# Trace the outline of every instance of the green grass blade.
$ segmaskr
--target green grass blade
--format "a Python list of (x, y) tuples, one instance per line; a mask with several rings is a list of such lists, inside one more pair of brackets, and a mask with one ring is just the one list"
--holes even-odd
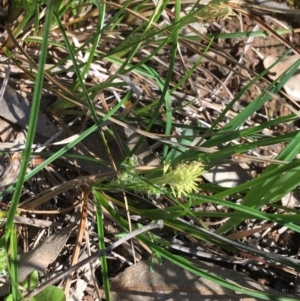
[(42, 92), (44, 75), (44, 67), (46, 60), (48, 51), (47, 46), (48, 37), (49, 35), (50, 23), (52, 15), (52, 1), (49, 1), (46, 11), (45, 28), (43, 38), (43, 42), (41, 45), (41, 54), (39, 58), (39, 62), (38, 67), (32, 103), (28, 128), (27, 138), (26, 140), (25, 149), (23, 153), (21, 166), (20, 171), (12, 199), (11, 205), (9, 209), (6, 226), (5, 238), (7, 242), (13, 228), (13, 222), (16, 211), (22, 191), (26, 173), (31, 154), (31, 147), (33, 143), (35, 135), (36, 128), (39, 111), (40, 101)]
[[(80, 88), (81, 86), (86, 101), (90, 110), (95, 121), (97, 121), (98, 118), (95, 109), (91, 100), (88, 94), (88, 92), (85, 85), (78, 65), (75, 56), (73, 49), (70, 44), (67, 35), (61, 22), (56, 11), (54, 11), (54, 16), (60, 29), (65, 42), (65, 44), (71, 59), (72, 60), (74, 69), (78, 78), (78, 82), (80, 83)], [(76, 83), (74, 87), (74, 88), (78, 87)]]
[(20, 294), (18, 286), (18, 248), (17, 231), (16, 227), (13, 227), (10, 238), (10, 260), (11, 258), (10, 265), (10, 275), (12, 283), (12, 296), (13, 300), (19, 300), (21, 295)]
[[(260, 95), (254, 100), (240, 113), (234, 118), (223, 128), (219, 132), (219, 134), (223, 133), (223, 134), (234, 131), (240, 127), (248, 118), (262, 107), (265, 103), (271, 99), (273, 95), (280, 91), (284, 85), (289, 79), (296, 71), (300, 65), (300, 59), (284, 73), (278, 78), (278, 84), (276, 80), (276, 82), (271, 83), (267, 90), (269, 92), (264, 92)], [(228, 111), (237, 100), (241, 98), (242, 95), (260, 79), (268, 73), (272, 66), (268, 69), (267, 69), (260, 74), (240, 91), (236, 96), (225, 109), (216, 120), (210, 130), (211, 132), (217, 123), (222, 120)], [(205, 146), (211, 145), (214, 141), (214, 137), (207, 142), (202, 145)], [(285, 57), (285, 55), (279, 59), (279, 61)]]
[[(179, 256), (174, 255), (170, 253), (166, 250), (160, 247), (155, 244), (144, 235), (139, 235), (138, 238), (142, 241), (149, 247), (153, 250), (154, 253), (170, 261), (188, 271), (206, 279), (208, 279), (222, 286), (237, 292), (246, 294), (248, 295), (266, 300), (274, 300), (274, 297), (279, 301), (296, 301), (296, 298), (289, 298), (274, 296), (265, 293), (252, 290), (239, 286), (224, 279), (219, 278), (201, 270), (187, 260)], [(172, 222), (170, 221), (166, 223), (166, 226), (170, 226), (175, 229), (181, 229), (178, 227), (182, 227), (184, 233), (198, 233), (197, 236), (201, 232), (206, 233), (205, 236), (212, 236), (228, 241), (230, 241), (226, 239), (204, 230), (199, 228), (197, 229), (191, 225), (185, 224), (177, 220)], [(125, 229), (128, 229), (128, 225), (126, 221), (108, 204), (105, 198), (103, 198), (102, 206), (109, 212), (112, 217), (116, 219)], [(231, 242), (239, 247), (243, 247), (241, 243)]]
[[(271, 201), (277, 201), (281, 197), (285, 195), (289, 192), (293, 190), (299, 183), (298, 176), (300, 169), (300, 167), (296, 167), (296, 168), (288, 170), (285, 174), (279, 174), (272, 178), (267, 179), (259, 185), (252, 188), (244, 198), (242, 204), (246, 206), (258, 209)], [(300, 131), (295, 137), (277, 157), (276, 159), (283, 160), (288, 162), (293, 160), (298, 153), (300, 149)], [(241, 223), (244, 220), (237, 217), (238, 218), (231, 218), (223, 225), (218, 229), (217, 228), (217, 233), (223, 233), (227, 232), (234, 227)], [(281, 169), (281, 166), (277, 165), (271, 165), (265, 169), (260, 178), (267, 173), (271, 172), (275, 172)], [(281, 188), (281, 192), (277, 190)]]
[[(104, 225), (104, 221), (103, 219), (104, 217), (101, 208), (101, 199), (98, 197), (102, 195), (100, 193), (98, 194), (94, 194), (94, 199), (96, 207), (97, 228), (98, 232), (99, 244), (99, 248), (100, 250), (104, 250), (106, 248), (104, 239), (105, 237)], [(110, 301), (111, 300), (110, 291), (109, 279), (108, 272), (108, 268), (107, 261), (105, 256), (100, 257), (102, 272), (103, 285), (105, 293), (105, 300)]]

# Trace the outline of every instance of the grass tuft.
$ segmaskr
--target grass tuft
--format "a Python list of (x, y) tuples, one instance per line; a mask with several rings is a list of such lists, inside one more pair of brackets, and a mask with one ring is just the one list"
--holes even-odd
[[(72, 253), (72, 264), (76, 265), (81, 250), (92, 256), (91, 249), (104, 249), (120, 236), (158, 220), (163, 220), (165, 230), (140, 234), (131, 241), (123, 261), (129, 264), (145, 258), (168, 260), (197, 275), (235, 292), (266, 300), (298, 300), (292, 296), (293, 276), (300, 271), (296, 250), (300, 246), (295, 239), (299, 232), (299, 154), (298, 103), (291, 104), (281, 89), (296, 75), (300, 65), (299, 59), (274, 81), (269, 81), (271, 67), (265, 70), (254, 62), (282, 47), (275, 65), (294, 50), (288, 36), (294, 29), (277, 26), (256, 16), (254, 4), (232, 1), (214, 1), (208, 4), (184, 1), (72, 1), (12, 1), (9, 8), (4, 6), (2, 40), (0, 74), (17, 93), (11, 96), (17, 98), (21, 94), (31, 106), (28, 126), (22, 126), (18, 119), (7, 124), (0, 111), (0, 151), (5, 161), (1, 166), (0, 189), (1, 203), (0, 274), (10, 279), (7, 296), (12, 300), (19, 300), (29, 294), (29, 286), (19, 282), (19, 252), (28, 252), (37, 245), (43, 246), (43, 227), (62, 236), (60, 228), (77, 221), (77, 242), (71, 237), (62, 252)], [(274, 295), (213, 276), (195, 266), (178, 247), (176, 241), (196, 248), (200, 247), (207, 256), (220, 258), (216, 264), (231, 267), (227, 260), (234, 258), (234, 262), (250, 260), (260, 272), (259, 278), (272, 285), (261, 267), (261, 262), (283, 281), (286, 289)], [(109, 257), (101, 257), (96, 267), (91, 265), (90, 277), (99, 300), (101, 292), (94, 277), (94, 269), (100, 268), (104, 294), (110, 301), (110, 280), (112, 273)], [(74, 282), (88, 271), (82, 270), (77, 276), (65, 275), (66, 280), (63, 298), (75, 292)], [(39, 116), (46, 118), (44, 137), (37, 135)], [(43, 276), (35, 271), (35, 289), (42, 287)], [(58, 253), (48, 268), (51, 274), (60, 263)], [(26, 131), (26, 142), (20, 142), (15, 138), (20, 131)], [(243, 266), (249, 275), (256, 276), (249, 267)], [(266, 239), (274, 241), (275, 246), (266, 245)], [(10, 174), (17, 168), (17, 181)], [(41, 259), (49, 255), (45, 249)], [(275, 101), (280, 108), (271, 107)], [(46, 136), (52, 129), (56, 134)], [(21, 158), (12, 162), (9, 158)]]

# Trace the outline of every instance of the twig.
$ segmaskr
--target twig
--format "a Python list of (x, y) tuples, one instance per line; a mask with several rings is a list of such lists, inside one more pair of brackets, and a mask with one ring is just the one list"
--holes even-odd
[(114, 249), (125, 242), (147, 231), (157, 228), (163, 228), (163, 220), (158, 220), (158, 221), (145, 226), (141, 228), (137, 229), (118, 240), (104, 250), (99, 250), (91, 256), (79, 262), (75, 265), (51, 278), (29, 293), (23, 298), (28, 299), (33, 297), (50, 285), (66, 277), (83, 266), (92, 262), (103, 256), (108, 256), (111, 252)]

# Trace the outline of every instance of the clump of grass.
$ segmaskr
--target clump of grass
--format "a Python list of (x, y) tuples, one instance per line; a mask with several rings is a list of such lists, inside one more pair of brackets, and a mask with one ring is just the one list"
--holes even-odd
[[(213, 3), (206, 6), (194, 4), (184, 18), (179, 18), (183, 3), (176, 1), (175, 14), (168, 8), (174, 4), (167, 1), (156, 4), (127, 1), (115, 3), (81, 1), (77, 8), (72, 0), (65, 7), (58, 0), (53, 8), (49, 4), (34, 3), (36, 14), (26, 15), (25, 11), (9, 39), (9, 46), (12, 62), (24, 76), (27, 90), (33, 89), (32, 111), (25, 149), (22, 153), (22, 167), (15, 187), (11, 186), (1, 193), (2, 197), (10, 198), (10, 209), (8, 213), (2, 244), (12, 260), (9, 264), (12, 283), (18, 283), (17, 249), (18, 245), (14, 220), (17, 210), (35, 210), (53, 200), (78, 200), (86, 202), (90, 197), (95, 203), (98, 229), (102, 248), (104, 244), (106, 217), (122, 232), (130, 231), (139, 225), (131, 222), (130, 215), (134, 214), (148, 221), (163, 219), (167, 230), (190, 237), (194, 243), (205, 247), (207, 243), (240, 256), (260, 256), (266, 259), (283, 263), (287, 269), (298, 269), (293, 261), (258, 250), (245, 243), (232, 241), (223, 236), (229, 232), (234, 233), (246, 220), (269, 221), (298, 232), (299, 211), (281, 207), (277, 212), (278, 202), (285, 194), (296, 190), (298, 184), (300, 139), (298, 131), (281, 135), (266, 136), (263, 131), (279, 124), (296, 120), (298, 116), (292, 115), (266, 120), (259, 125), (244, 127), (254, 114), (277, 93), (299, 66), (298, 62), (275, 83), (271, 84), (247, 106), (232, 114), (232, 108), (248, 90), (262, 81), (266, 71), (250, 79), (234, 71), (246, 83), (230, 101), (224, 100), (225, 105), (218, 114), (207, 115), (198, 104), (206, 100), (199, 97), (198, 89), (202, 87), (198, 81), (205, 69), (200, 66), (201, 58), (209, 51), (215, 51), (216, 43), (197, 34), (191, 39), (181, 35), (181, 29), (192, 21), (209, 22), (234, 16), (232, 9), (224, 3)], [(265, 162), (269, 166), (253, 180), (228, 189), (216, 183), (203, 182), (201, 176), (207, 169), (233, 157), (242, 158), (253, 150), (269, 147), (279, 143), (286, 144), (275, 160)], [(66, 138), (60, 138), (43, 153), (44, 161), (27, 173), (27, 166), (31, 156), (38, 155), (32, 149), (42, 90), (56, 95), (56, 99), (47, 112), (64, 129)], [(268, 294), (257, 292), (210, 276), (170, 251), (170, 243), (166, 237), (140, 235), (137, 239), (146, 246), (147, 250), (232, 290), (265, 299), (271, 298)], [(55, 182), (57, 178), (65, 182), (53, 185), (31, 198), (23, 193), (24, 181), (30, 180), (36, 183), (33, 177), (51, 164), (56, 173), (49, 175), (49, 181)], [(98, 174), (85, 175), (85, 164), (77, 165), (81, 159), (111, 168)], [(152, 155), (156, 146), (158, 163), (154, 166), (148, 166), (144, 158), (137, 163), (136, 153), (142, 154), (141, 145)], [(96, 132), (93, 143), (103, 150), (98, 159), (91, 150), (83, 154), (82, 149), (86, 150), (84, 140)], [(130, 148), (127, 139), (129, 129), (138, 136), (135, 145)], [(203, 211), (197, 209), (207, 205), (221, 206), (221, 210)], [(108, 269), (103, 260), (103, 282), (108, 285)], [(222, 226), (205, 225), (206, 219), (218, 220)], [(19, 297), (19, 290), (14, 286), (12, 296), (16, 301)], [(224, 52), (224, 56), (232, 63), (242, 65)], [(62, 220), (61, 214), (49, 215), (50, 219)], [(215, 92), (206, 86), (208, 96), (211, 100)], [(198, 56), (194, 62), (185, 58), (192, 55)], [(271, 212), (261, 212), (264, 207), (272, 208)], [(76, 126), (66, 126), (71, 118)], [(86, 213), (82, 208), (81, 219), (85, 219)], [(39, 15), (46, 9), (46, 19)], [(185, 123), (181, 122), (188, 116), (193, 116)], [(67, 167), (56, 161), (61, 159)], [(261, 160), (253, 156), (249, 160)], [(233, 34), (229, 38), (241, 37)], [(2, 271), (6, 268), (3, 260)], [(112, 154), (117, 147), (117, 155)], [(241, 204), (235, 203), (242, 198)], [(244, 37), (253, 33), (244, 33)], [(14, 190), (13, 197), (8, 196)]]

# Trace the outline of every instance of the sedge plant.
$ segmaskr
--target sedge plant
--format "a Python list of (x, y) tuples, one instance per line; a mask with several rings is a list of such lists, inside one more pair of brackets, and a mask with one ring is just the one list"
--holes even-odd
[[(268, 70), (255, 74), (229, 54), (217, 47), (218, 39), (237, 39), (265, 34), (252, 32), (201, 34), (194, 29), (191, 36), (184, 35), (182, 29), (196, 21), (203, 23), (236, 18), (232, 9), (225, 1), (214, 1), (208, 5), (200, 5), (200, 1), (193, 2), (189, 10), (184, 11), (186, 2), (157, 1), (157, 5), (142, 1), (124, 1), (120, 3), (101, 1), (80, 1), (78, 8), (75, 0), (63, 6), (61, 1), (47, 2), (34, 2), (34, 10), (16, 12), (25, 19), (18, 21), (6, 49), (13, 64), (21, 70), (33, 89), (32, 110), (25, 150), (21, 149), (22, 165), (18, 181), (1, 191), (2, 198), (10, 198), (10, 204), (0, 248), (0, 272), (8, 272), (12, 284), (12, 301), (21, 299), (18, 287), (18, 240), (14, 221), (21, 201), (27, 198), (26, 193), (22, 194), (25, 182), (31, 183), (49, 165), (61, 172), (65, 165), (58, 163), (58, 159), (72, 164), (61, 173), (75, 178), (51, 177), (63, 179), (65, 183), (59, 183), (29, 201), (23, 208), (36, 209), (54, 198), (62, 199), (72, 191), (74, 200), (81, 198), (73, 192), (85, 187), (95, 204), (100, 248), (104, 248), (106, 217), (123, 233), (139, 226), (135, 223), (130, 227), (129, 219), (124, 218), (128, 212), (148, 221), (163, 219), (166, 229), (174, 235), (182, 234), (209, 251), (211, 246), (236, 256), (247, 254), (284, 265), (286, 269), (299, 269), (293, 259), (261, 250), (245, 241), (234, 241), (224, 236), (228, 233), (234, 234), (251, 219), (257, 223), (266, 222), (282, 226), (294, 233), (299, 233), (299, 210), (278, 205), (278, 201), (286, 194), (297, 191), (299, 166), (299, 130), (266, 136), (265, 131), (286, 124), (290, 124), (299, 118), (296, 113), (263, 120), (260, 124), (249, 125), (249, 121), (283, 86), (299, 67), (299, 61), (274, 82), (263, 86), (262, 92), (247, 105), (235, 113), (234, 108), (249, 91), (263, 82)], [(232, 68), (228, 65), (238, 66), (252, 75), (251, 80), (235, 69), (230, 69), (246, 83), (230, 100), (224, 99), (224, 105), (218, 114), (206, 116), (198, 107), (202, 100), (198, 94), (199, 84), (197, 80), (205, 70), (203, 57), (221, 68)], [(274, 161), (267, 161), (267, 168), (250, 181), (231, 188), (205, 181), (202, 177), (208, 169), (234, 157), (242, 157), (254, 150), (271, 147), (280, 143), (285, 145)], [(161, 260), (169, 260), (191, 272), (232, 290), (266, 300), (274, 298), (269, 294), (241, 286), (204, 272), (179, 255), (174, 255), (170, 250), (171, 244), (166, 237), (152, 233), (139, 235), (136, 239)], [(66, 137), (58, 139), (43, 152), (44, 160), (28, 172), (27, 167), (31, 156), (37, 155), (32, 149), (42, 90), (57, 97), (46, 112), (65, 130)], [(145, 141), (156, 147), (160, 164), (154, 167), (143, 165), (136, 154)], [(97, 159), (92, 151), (83, 154), (70, 152), (81, 148), (93, 133), (96, 145), (103, 144), (107, 158)], [(85, 175), (84, 164), (79, 165), (80, 160), (111, 168), (109, 172)], [(102, 259), (105, 289), (108, 296), (109, 271), (105, 259)], [(127, 142), (129, 128), (139, 137), (131, 149)], [(230, 64), (212, 60), (209, 54), (215, 51)], [(206, 212), (198, 210), (210, 203), (219, 210)], [(278, 301), (296, 300), (296, 298), (275, 296)], [(76, 126), (67, 128), (65, 122), (75, 119)], [(191, 116), (192, 122), (183, 122), (180, 116)], [(207, 219), (217, 220), (217, 227), (206, 223)], [(41, 50), (38, 63), (35, 53), (37, 44)], [(14, 47), (22, 52), (22, 57), (14, 55)], [(219, 96), (206, 86), (210, 97)], [(195, 61), (184, 60), (191, 54), (195, 55)], [(118, 148), (116, 157), (111, 153), (116, 144)], [(23, 48), (18, 44), (20, 40), (27, 45)], [(45, 10), (47, 18), (40, 14)], [(248, 156), (248, 160), (260, 159)], [(217, 84), (218, 79), (210, 74)], [(53, 197), (54, 190), (59, 194)]]

